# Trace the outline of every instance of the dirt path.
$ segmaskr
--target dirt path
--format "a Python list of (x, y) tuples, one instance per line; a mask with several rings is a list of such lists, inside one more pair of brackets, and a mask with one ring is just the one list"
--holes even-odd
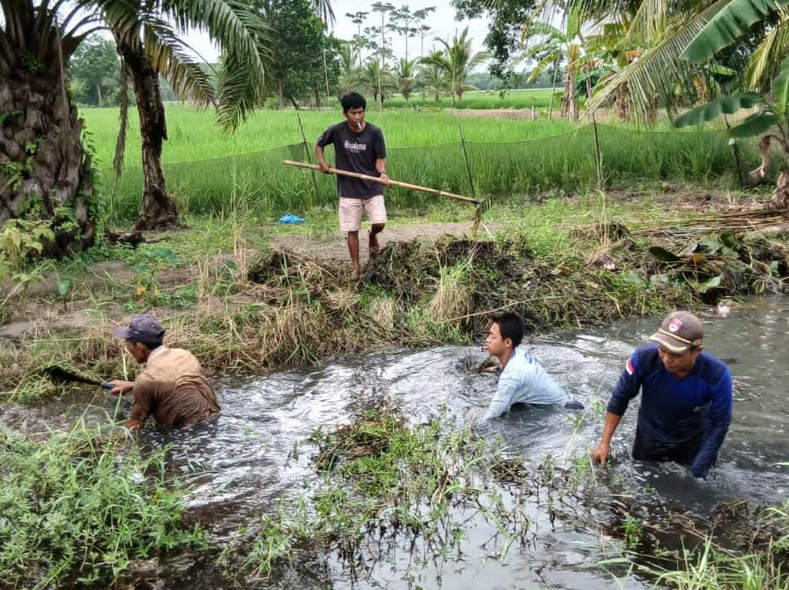
[[(324, 240), (313, 240), (301, 235), (280, 235), (271, 240), (272, 249), (289, 250), (298, 254), (304, 254), (324, 259), (347, 260), (349, 256), (345, 239), (339, 233), (335, 236)], [(435, 240), (445, 235), (460, 237), (467, 236), (471, 228), (471, 222), (457, 222), (453, 223), (427, 223), (394, 227), (387, 227), (383, 233), (379, 235), (379, 243), (382, 248), (389, 242), (406, 242), (416, 239), (426, 241)], [(364, 228), (360, 234), (360, 257), (363, 264), (369, 255), (366, 231)], [(480, 235), (484, 233), (484, 229), (480, 228)], [(492, 227), (488, 225), (489, 230), (493, 231)]]

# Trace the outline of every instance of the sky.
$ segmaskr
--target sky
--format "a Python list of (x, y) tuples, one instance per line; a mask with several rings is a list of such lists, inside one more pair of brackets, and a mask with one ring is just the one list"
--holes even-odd
[[(410, 0), (398, 1), (388, 0), (397, 7), (406, 5), (413, 11), (432, 6), (437, 9), (430, 14), (426, 23), (435, 30), (425, 37), (425, 53), (435, 43), (435, 36), (448, 39), (468, 25), (469, 29), (468, 37), (472, 39), (473, 51), (481, 51), (485, 49), (484, 42), (488, 29), (487, 19), (476, 19), (469, 21), (455, 21), (456, 13), (449, 0)], [(336, 19), (333, 32), (336, 37), (350, 40), (357, 31), (357, 25), (352, 23), (350, 18), (346, 17), (346, 13), (354, 13), (361, 10), (371, 12), (362, 27), (380, 25), (380, 13), (372, 13), (369, 8), (369, 3), (356, 0), (331, 0)], [(187, 41), (193, 49), (209, 62), (215, 62), (218, 57), (218, 52), (205, 34), (192, 34), (187, 36)], [(405, 42), (403, 38), (391, 32), (392, 47), (396, 58), (405, 57)], [(418, 56), (420, 40), (417, 36), (408, 40), (408, 51), (410, 60)]]

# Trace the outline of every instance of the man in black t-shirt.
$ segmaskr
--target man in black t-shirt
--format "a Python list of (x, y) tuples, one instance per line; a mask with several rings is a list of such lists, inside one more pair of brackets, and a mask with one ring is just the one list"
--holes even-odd
[(336, 169), (359, 173), (380, 178), (380, 182), (370, 181), (338, 175), (337, 182), (340, 199), (339, 208), (340, 231), (347, 232), (347, 241), (355, 278), (360, 275), (359, 252), (359, 234), (363, 210), (367, 215), (372, 227), (369, 231), (369, 247), (371, 256), (378, 252), (379, 246), (377, 235), (383, 231), (387, 219), (383, 194), (385, 185), (390, 184), (386, 169), (386, 151), (384, 138), (381, 129), (364, 121), (367, 100), (361, 95), (353, 92), (343, 96), (341, 100), (345, 121), (327, 128), (316, 141), (316, 153), (321, 171), (330, 175), (330, 167), (324, 156), (324, 148), (331, 143), (335, 148)]

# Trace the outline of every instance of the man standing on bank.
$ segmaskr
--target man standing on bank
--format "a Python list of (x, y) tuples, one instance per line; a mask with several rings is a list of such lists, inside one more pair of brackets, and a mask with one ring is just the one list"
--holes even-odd
[(671, 461), (687, 466), (695, 477), (703, 479), (714, 464), (731, 422), (733, 399), (731, 372), (725, 364), (702, 349), (703, 329), (699, 318), (686, 311), (677, 311), (664, 318), (659, 330), (649, 338), (655, 343), (636, 349), (631, 355), (609, 401), (601, 442), (593, 452), (593, 461), (605, 465), (609, 452), (611, 439), (629, 403), (641, 390), (642, 394), (632, 458), (636, 460)]
[(330, 167), (324, 156), (324, 147), (330, 144), (334, 145), (336, 166), (340, 170), (354, 172), (380, 178), (381, 182), (369, 181), (338, 175), (337, 182), (340, 199), (339, 208), (340, 232), (347, 232), (347, 242), (353, 268), (353, 276), (358, 278), (360, 274), (359, 253), (359, 232), (364, 210), (372, 226), (368, 233), (370, 255), (379, 251), (378, 234), (383, 231), (387, 219), (383, 194), (385, 185), (390, 184), (386, 169), (386, 151), (384, 137), (381, 129), (365, 121), (366, 99), (361, 95), (354, 92), (342, 96), (341, 101), (345, 120), (326, 129), (316, 142), (316, 154), (321, 171), (326, 174), (331, 174)]
[(220, 409), (213, 391), (208, 383), (197, 359), (188, 350), (169, 348), (163, 345), (165, 329), (152, 315), (142, 314), (133, 317), (129, 326), (118, 328), (113, 334), (118, 338), (124, 339), (126, 348), (137, 362), (147, 366), (134, 382), (115, 380), (109, 383), (115, 387), (109, 393), (116, 395), (133, 392), (134, 402), (125, 427), (131, 430), (141, 429), (149, 416), (153, 415), (158, 424), (180, 428), (212, 419), (219, 413)]

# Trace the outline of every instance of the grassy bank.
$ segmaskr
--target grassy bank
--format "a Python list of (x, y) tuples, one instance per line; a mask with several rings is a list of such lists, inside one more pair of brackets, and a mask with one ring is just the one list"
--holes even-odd
[[(169, 344), (191, 348), (209, 372), (258, 371), (287, 364), (312, 363), (333, 354), (355, 352), (383, 346), (467, 342), (485, 330), (489, 312), (512, 308), (523, 313), (532, 332), (610, 322), (618, 318), (658, 313), (673, 307), (685, 307), (733, 295), (780, 290), (789, 271), (786, 246), (756, 232), (714, 227), (718, 222), (691, 210), (677, 212), (648, 195), (638, 200), (617, 200), (595, 193), (573, 200), (555, 199), (539, 205), (525, 201), (489, 211), (488, 222), (496, 224), (497, 235), (485, 241), (444, 240), (434, 243), (392, 243), (364, 269), (365, 281), (352, 281), (343, 253), (339, 260), (271, 251), (267, 240), (277, 232), (302, 234), (304, 241), (336, 236), (336, 214), (330, 209), (312, 210), (305, 225), (297, 228), (261, 223), (241, 208), (231, 218), (191, 219), (192, 230), (163, 235), (159, 242), (136, 249), (104, 247), (55, 267), (49, 281), (68, 279), (66, 295), (55, 290), (36, 298), (35, 281), (4, 305), (5, 322), (23, 319), (30, 314), (48, 313), (56, 324), (63, 313), (79, 309), (78, 322), (51, 332), (44, 327), (0, 343), (0, 393), (8, 400), (52, 395), (55, 389), (36, 372), (46, 363), (64, 361), (100, 377), (130, 377), (135, 369), (110, 336), (113, 326), (146, 308), (166, 318)], [(458, 220), (469, 214), (461, 205), (444, 204), (430, 213), (434, 220)], [(391, 223), (396, 226), (425, 220), (394, 213)], [(741, 221), (740, 228), (771, 222), (758, 217)], [(96, 263), (111, 265), (112, 272), (90, 272)], [(665, 230), (673, 223), (682, 231), (675, 236)], [(725, 217), (728, 227), (738, 221)]]

